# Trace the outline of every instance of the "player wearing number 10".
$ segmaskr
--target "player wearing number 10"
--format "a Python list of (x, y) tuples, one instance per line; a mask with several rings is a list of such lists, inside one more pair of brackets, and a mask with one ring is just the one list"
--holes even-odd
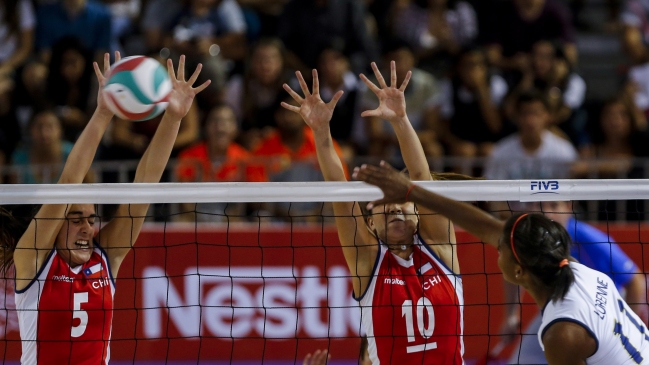
[[(106, 365), (110, 358), (109, 344), (111, 333), (113, 309), (114, 279), (124, 258), (139, 235), (149, 204), (121, 204), (114, 220), (110, 222), (94, 238), (95, 208), (92, 204), (42, 205), (28, 227), (22, 227), (5, 211), (0, 211), (4, 222), (0, 230), (0, 267), (5, 271), (13, 263), (15, 268), (16, 290), (16, 301), (22, 345), (21, 364), (26, 365), (38, 365), (45, 364)], [(150, 144), (136, 170), (135, 182), (159, 182), (169, 158), (181, 121), (191, 106), (195, 95), (208, 85), (209, 81), (197, 88), (191, 88), (200, 71), (200, 64), (188, 82), (184, 82), (184, 55), (180, 60), (177, 80), (170, 60), (166, 63), (173, 86), (165, 114)], [(102, 91), (106, 80), (95, 62), (94, 67), (99, 82), (98, 105), (94, 114), (75, 144), (68, 158), (58, 183), (64, 184), (81, 183), (89, 169), (100, 141), (113, 116), (108, 108)], [(109, 70), (109, 54), (104, 57), (104, 72)]]
[(524, 287), (542, 310), (542, 323), (538, 332), (538, 339), (549, 365), (622, 365), (645, 364), (649, 363), (649, 332), (638, 316), (630, 310), (618, 291), (612, 279), (607, 275), (576, 262), (570, 255), (571, 237), (563, 226), (541, 214), (517, 214), (504, 222), (471, 205), (446, 198), (417, 186), (383, 162), (381, 167), (365, 166), (355, 170), (354, 177), (380, 187), (384, 193), (384, 198), (368, 205), (401, 203), (411, 201), (437, 211), (479, 238), (484, 242), (499, 248), (498, 265), (506, 281)]
[[(338, 202), (333, 205), (339, 237), (352, 278), (354, 298), (360, 302), (362, 323), (367, 335), (369, 356), (373, 364), (412, 365), (463, 365), (463, 295), (453, 227), (449, 220), (425, 208), (417, 210), (412, 203), (375, 206), (366, 222), (358, 204), (350, 202)], [(397, 89), (396, 65), (391, 62), (391, 86), (387, 86), (376, 65), (372, 64), (380, 89), (361, 74), (362, 79), (379, 98), (380, 104), (377, 109), (364, 112), (362, 116), (373, 116), (390, 121), (396, 133), (404, 160), (411, 176), (417, 180), (428, 180), (432, 178), (424, 152), (417, 135), (407, 117), (404, 92), (412, 73), (408, 73), (401, 86)], [(301, 97), (286, 85), (284, 86), (300, 107), (282, 103), (286, 109), (299, 113), (314, 133), (319, 164), (327, 181), (346, 181), (344, 170), (334, 147), (329, 127), (335, 105), (342, 95), (342, 90), (337, 93), (328, 105), (320, 99), (318, 76), (314, 69), (312, 94), (299, 71), (297, 76), (305, 96)]]

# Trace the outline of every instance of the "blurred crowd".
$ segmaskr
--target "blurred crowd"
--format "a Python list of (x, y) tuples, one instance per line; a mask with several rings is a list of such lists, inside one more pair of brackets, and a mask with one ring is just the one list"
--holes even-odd
[[(609, 90), (610, 100), (586, 100), (589, 82), (579, 75), (578, 38), (583, 25), (579, 15), (591, 0), (7, 0), (0, 1), (0, 166), (6, 167), (0, 177), (3, 183), (54, 183), (72, 145), (93, 112), (97, 87), (91, 64), (106, 52), (118, 50), (125, 56), (142, 54), (162, 60), (187, 55), (188, 69), (204, 64), (200, 79), (212, 79), (212, 84), (199, 98), (183, 122), (173, 153), (178, 163), (166, 179), (170, 181), (320, 181), (313, 136), (298, 116), (280, 108), (280, 101), (292, 102), (282, 87), (285, 82), (296, 88), (295, 70), (310, 78), (313, 67), (319, 71), (322, 97), (327, 103), (338, 89), (346, 91), (335, 111), (330, 129), (341, 157), (350, 165), (360, 161), (386, 159), (399, 162), (398, 142), (386, 121), (360, 117), (362, 111), (375, 108), (378, 102), (358, 76), (361, 72), (373, 78), (369, 65), (373, 60), (384, 70), (390, 60), (396, 61), (399, 84), (410, 69), (414, 73), (406, 92), (408, 115), (429, 157), (484, 158), (486, 164), (471, 165), (471, 172), (495, 179), (591, 177), (642, 177), (632, 160), (649, 156), (647, 120), (649, 113), (649, 0), (608, 0), (607, 31), (617, 35), (627, 62), (620, 66), (618, 90)], [(137, 160), (145, 151), (160, 119), (137, 123), (115, 119), (102, 144), (98, 159), (105, 161)], [(87, 181), (118, 182), (117, 173), (108, 171)]]

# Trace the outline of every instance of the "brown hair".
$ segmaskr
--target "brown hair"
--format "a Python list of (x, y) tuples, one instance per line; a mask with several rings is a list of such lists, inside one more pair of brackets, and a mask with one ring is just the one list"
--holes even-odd
[(0, 275), (4, 276), (13, 264), (13, 258), (15, 250), (19, 240), (26, 230), (32, 218), (26, 219), (14, 216), (12, 212), (0, 206)]

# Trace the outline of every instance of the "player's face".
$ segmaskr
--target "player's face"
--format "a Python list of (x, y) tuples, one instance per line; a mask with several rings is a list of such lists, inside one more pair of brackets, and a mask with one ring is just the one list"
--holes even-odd
[(509, 238), (505, 234), (500, 240), (498, 246), (498, 254), (499, 254), (497, 263), (502, 273), (505, 280), (511, 283), (517, 284), (521, 283), (516, 279), (516, 271), (521, 269), (516, 261), (510, 248), (509, 243)]
[(96, 218), (95, 207), (91, 204), (73, 204), (68, 209), (65, 221), (56, 239), (56, 246), (58, 254), (73, 267), (81, 265), (89, 261), (94, 247), (93, 243), (95, 216)]
[(389, 243), (399, 243), (411, 240), (416, 230), (418, 219), (413, 202), (404, 204), (392, 204), (374, 207), (372, 210), (372, 215), (368, 221), (372, 230), (377, 232), (380, 239)]

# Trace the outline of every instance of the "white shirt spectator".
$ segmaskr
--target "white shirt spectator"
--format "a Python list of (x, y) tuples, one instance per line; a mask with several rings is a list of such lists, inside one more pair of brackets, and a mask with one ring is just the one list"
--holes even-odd
[[(9, 26), (0, 21), (0, 64), (11, 57), (17, 49), (20, 35), (17, 31), (13, 34), (9, 34)], [(16, 9), (19, 14), (19, 31), (24, 31), (33, 30), (36, 25), (36, 19), (34, 9), (30, 1), (28, 0), (20, 0)], [(0, 20), (4, 18), (4, 5), (0, 5)]]
[(571, 73), (568, 79), (567, 86), (563, 94), (563, 100), (564, 104), (572, 110), (579, 109), (577, 108), (581, 107), (585, 99), (586, 91), (586, 83), (582, 77), (575, 73)]
[(535, 152), (530, 153), (523, 147), (518, 133), (509, 136), (496, 144), (488, 161), (485, 171), (486, 179), (499, 180), (532, 179), (559, 179), (568, 177), (571, 163), (577, 159), (578, 155), (576, 150), (570, 142), (546, 130), (543, 132), (541, 145)]
[(636, 105), (640, 110), (645, 111), (649, 108), (649, 62), (644, 64), (632, 67), (629, 72), (629, 79), (637, 86), (637, 90), (634, 97)]

